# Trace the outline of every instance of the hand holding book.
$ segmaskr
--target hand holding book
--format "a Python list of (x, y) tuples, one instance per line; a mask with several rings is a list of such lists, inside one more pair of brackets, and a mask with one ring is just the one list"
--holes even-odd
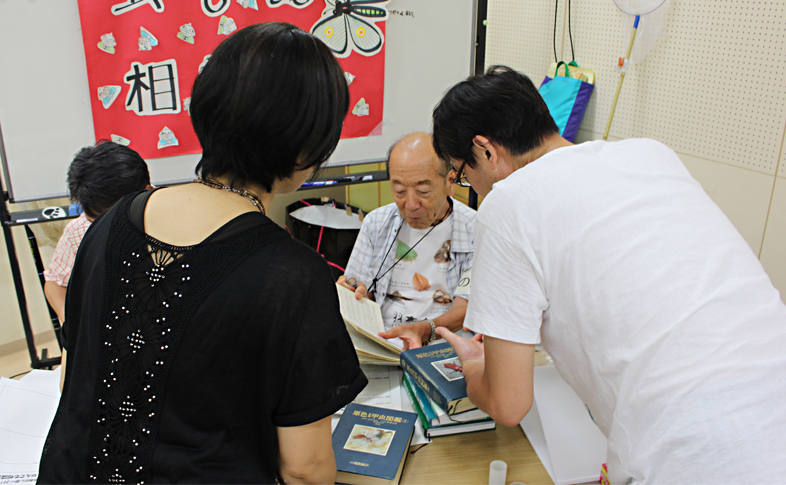
[(400, 325), (384, 332), (380, 333), (379, 336), (386, 339), (395, 338), (400, 338), (404, 343), (404, 350), (418, 348), (422, 347), (422, 343), (429, 339), (431, 328), (427, 320), (405, 325)]
[(446, 328), (442, 327), (438, 327), (436, 331), (438, 335), (446, 340), (455, 350), (463, 365), (473, 361), (485, 362), (483, 338), (483, 334), (477, 334), (470, 339), (463, 338), (455, 334)]

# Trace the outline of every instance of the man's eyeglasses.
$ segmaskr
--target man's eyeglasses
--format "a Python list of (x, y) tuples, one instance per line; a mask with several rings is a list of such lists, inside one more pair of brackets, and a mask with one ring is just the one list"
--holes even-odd
[(456, 172), (456, 177), (451, 181), (455, 184), (462, 187), (469, 187), (471, 186), (468, 180), (464, 171), (466, 164), (466, 160)]

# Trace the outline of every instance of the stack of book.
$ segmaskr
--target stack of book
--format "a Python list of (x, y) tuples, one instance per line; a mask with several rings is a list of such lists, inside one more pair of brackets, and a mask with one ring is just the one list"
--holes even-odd
[(427, 437), (431, 437), (491, 429), (495, 428), (496, 424), (486, 413), (479, 409), (468, 399), (461, 364), (453, 348), (446, 342), (425, 347), (403, 351), (400, 358), (401, 367), (404, 371), (403, 384), (422, 423)]

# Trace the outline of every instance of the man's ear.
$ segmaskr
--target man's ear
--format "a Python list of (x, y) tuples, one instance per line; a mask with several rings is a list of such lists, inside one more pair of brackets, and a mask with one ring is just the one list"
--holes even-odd
[(449, 174), (447, 195), (451, 197), (453, 197), (455, 193), (458, 186), (452, 182), (456, 175), (455, 171), (451, 170)]
[(473, 139), (473, 150), (476, 160), (477, 161), (488, 160), (491, 170), (495, 169), (499, 161), (499, 153), (495, 146), (487, 137), (480, 135), (476, 135)]

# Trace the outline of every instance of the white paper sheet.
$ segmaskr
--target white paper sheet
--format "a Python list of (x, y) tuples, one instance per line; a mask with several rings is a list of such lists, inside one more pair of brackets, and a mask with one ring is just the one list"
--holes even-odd
[(533, 406), (520, 424), (547, 471), (556, 485), (565, 485), (598, 481), (602, 464), (606, 462), (607, 440), (590, 417), (586, 407), (573, 390), (561, 377), (554, 366), (534, 367), (534, 384)]
[(60, 399), (59, 384), (59, 368), (58, 371), (33, 371), (22, 380), (16, 381), (5, 378), (0, 379), (0, 484), (36, 483), (39, 464), (43, 446)]

